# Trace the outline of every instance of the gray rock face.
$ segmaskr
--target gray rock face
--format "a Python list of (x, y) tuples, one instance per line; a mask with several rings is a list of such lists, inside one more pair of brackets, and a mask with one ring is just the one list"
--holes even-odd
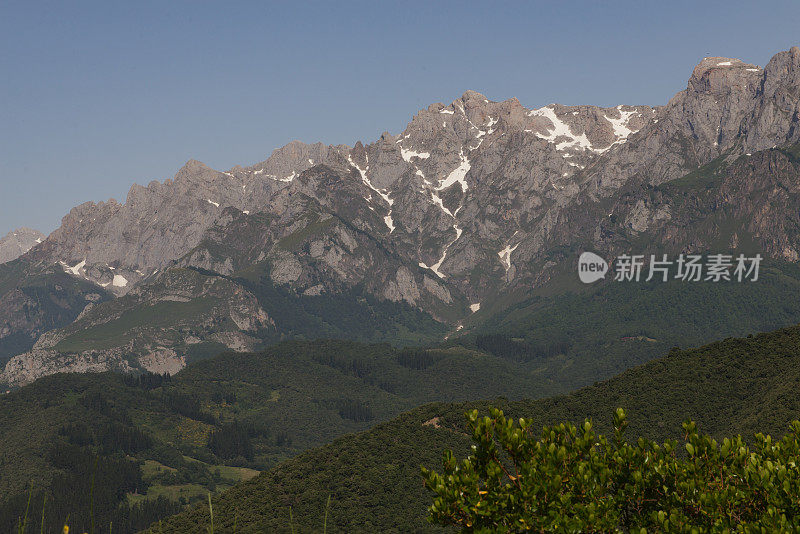
[[(772, 58), (765, 68), (758, 92), (758, 100), (753, 120), (748, 125), (745, 148), (752, 150), (769, 148), (775, 144), (780, 145), (796, 142), (800, 139), (800, 104), (800, 48), (793, 47), (788, 51), (780, 52)], [(771, 146), (769, 141), (777, 141)]]
[[(448, 105), (438, 103), (418, 112), (402, 133), (351, 147), (291, 142), (259, 164), (220, 172), (191, 160), (170, 180), (132, 187), (126, 202), (89, 203), (76, 207), (62, 220), (62, 226), (23, 258), (29, 266), (59, 266), (71, 275), (97, 284), (119, 296), (148, 287), (174, 267), (193, 267), (231, 276), (255, 270), (299, 295), (322, 295), (362, 287), (380, 299), (407, 303), (453, 325), (471, 312), (470, 307), (502, 294), (545, 284), (571, 247), (584, 246), (613, 251), (628, 236), (646, 235), (679, 248), (700, 247), (704, 241), (680, 226), (691, 226), (733, 197), (717, 197), (702, 206), (685, 202), (660, 187), (714, 160), (725, 169), (747, 154), (800, 142), (800, 48), (776, 54), (764, 69), (730, 58), (704, 58), (694, 69), (685, 88), (663, 106), (565, 106), (554, 104), (527, 110), (516, 98), (497, 103), (472, 90)], [(774, 191), (749, 203), (742, 193), (737, 217), (752, 218), (748, 231), (773, 257), (798, 258), (797, 236), (778, 222), (792, 213), (794, 169), (791, 158), (759, 167), (783, 177), (779, 185), (750, 172), (758, 191)], [(744, 191), (742, 167), (726, 181)], [(163, 352), (151, 360), (170, 365)], [(769, 204), (770, 194), (781, 201)]]
[[(524, 211), (539, 208), (551, 189), (569, 194), (578, 190), (570, 178), (586, 166), (592, 158), (620, 144), (650, 118), (654, 111), (646, 106), (609, 108), (549, 106), (538, 110), (527, 110), (515, 99), (500, 103), (493, 102), (470, 90), (449, 106), (435, 104), (417, 114), (401, 136), (384, 135), (371, 145), (340, 146), (306, 145), (296, 141), (274, 152), (268, 160), (246, 168), (238, 167), (226, 172), (215, 171), (196, 161), (190, 161), (170, 180), (132, 187), (125, 202), (86, 203), (73, 209), (31, 261), (62, 265), (66, 271), (92, 281), (120, 296), (198, 245), (206, 231), (216, 224), (227, 206), (246, 214), (265, 213), (281, 216), (297, 214), (297, 195), (309, 195), (339, 215), (348, 216), (360, 211), (359, 227), (391, 243), (411, 266), (425, 265), (434, 277), (446, 278), (443, 266), (451, 264), (459, 273), (469, 269), (477, 256), (486, 256), (486, 240), (499, 241), (495, 232), (508, 233), (494, 222), (480, 229), (479, 244), (465, 232), (482, 209), (476, 201), (502, 193), (502, 202)], [(306, 170), (325, 164), (337, 177), (324, 184), (313, 181), (318, 173), (299, 178)]]
[(0, 240), (0, 264), (11, 261), (26, 253), (32, 248), (43, 241), (46, 236), (39, 231), (23, 227), (9, 233)]
[(26, 270), (24, 263), (16, 265), (15, 263), (0, 265), (0, 276), (3, 281), (3, 290), (0, 294), (0, 365), (4, 365), (9, 358), (27, 350), (42, 336), (53, 330), (69, 325), (88, 307), (109, 299), (110, 295), (94, 284), (71, 276), (63, 272), (60, 267), (52, 265), (44, 271), (36, 269)]
[(800, 49), (794, 47), (789, 51), (776, 54), (764, 69), (735, 59), (717, 57), (704, 59), (695, 67), (685, 90), (675, 95), (666, 106), (657, 111), (650, 122), (641, 128), (624, 148), (611, 151), (604, 160), (598, 161), (593, 171), (585, 174), (589, 187), (599, 189), (599, 195), (610, 195), (632, 177), (655, 184), (679, 177), (691, 170), (723, 154), (741, 154), (794, 143), (800, 140), (800, 115)]
[(113, 370), (128, 372), (139, 370), (155, 372), (175, 372), (184, 367), (193, 346), (202, 342), (213, 343), (238, 351), (253, 350), (258, 341), (253, 335), (260, 329), (275, 329), (272, 320), (259, 305), (255, 297), (226, 278), (207, 276), (192, 270), (178, 268), (163, 272), (148, 283), (134, 288), (126, 295), (99, 306), (89, 305), (71, 325), (41, 335), (31, 350), (10, 359), (0, 379), (11, 386), (23, 385), (42, 376), (56, 372), (83, 372)]
[[(465, 276), (480, 268), (482, 287), (494, 288), (507, 282), (516, 256), (539, 256), (568, 206), (612, 196), (627, 183), (661, 184), (722, 155), (738, 155), (800, 140), (800, 49), (777, 54), (764, 69), (731, 58), (705, 58), (694, 69), (685, 88), (665, 106), (569, 107), (555, 104), (526, 110), (516, 99), (496, 103), (471, 90), (450, 105), (434, 104), (419, 112), (400, 135), (385, 134), (371, 145), (340, 146), (308, 145), (296, 141), (277, 150), (265, 162), (220, 173), (191, 160), (170, 180), (132, 188), (125, 203), (87, 203), (72, 210), (35, 256), (36, 261), (61, 264), (71, 273), (88, 279), (119, 295), (196, 247), (207, 231), (218, 222), (227, 206), (246, 214), (264, 213), (297, 219), (299, 196), (308, 196), (396, 250), (406, 265), (424, 267), (436, 278), (457, 284), (470, 298), (479, 297), (474, 279), (467, 285)], [(279, 269), (278, 276), (294, 276), (290, 261)], [(332, 172), (301, 175), (322, 164)], [(233, 267), (222, 264), (214, 267), (228, 274)]]

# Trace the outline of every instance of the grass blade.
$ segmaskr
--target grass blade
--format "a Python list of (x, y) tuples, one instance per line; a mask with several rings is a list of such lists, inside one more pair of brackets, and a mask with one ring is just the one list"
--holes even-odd
[(331, 495), (329, 494), (326, 505), (323, 528), (323, 534), (327, 534), (327, 524), (329, 509), (330, 507)]
[(211, 495), (212, 494), (208, 493), (208, 500), (210, 519), (210, 526), (209, 533), (212, 534), (214, 533), (214, 524), (213, 509), (212, 504)]
[(44, 534), (45, 530), (45, 519), (46, 497), (46, 493), (44, 493), (43, 496), (42, 514), (41, 519), (40, 534)]
[(94, 469), (92, 475), (90, 494), (90, 508), (91, 534), (95, 534), (95, 528), (94, 505), (94, 495), (96, 475), (98, 464), (99, 456), (96, 456), (95, 461)]
[(33, 483), (31, 482), (24, 518), (21, 522), (19, 530), (20, 534), (24, 534), (27, 529), (27, 524), (29, 511), (32, 495), (33, 487)]

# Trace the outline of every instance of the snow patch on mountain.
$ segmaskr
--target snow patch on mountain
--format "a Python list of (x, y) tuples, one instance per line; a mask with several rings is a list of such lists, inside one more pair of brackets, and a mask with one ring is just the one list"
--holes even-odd
[(638, 111), (624, 111), (621, 105), (616, 108), (620, 114), (620, 118), (618, 119), (606, 116), (605, 118), (611, 123), (616, 140), (608, 147), (602, 151), (608, 150), (612, 146), (626, 142), (628, 137), (637, 131), (629, 128), (628, 123), (631, 116), (638, 115)]
[(498, 252), (498, 255), (507, 272), (511, 266), (511, 255), (516, 249), (519, 245), (519, 243), (513, 246), (507, 245), (505, 248)]
[(444, 279), (445, 275), (440, 271), (440, 269), (447, 255), (448, 250), (461, 236), (463, 231), (454, 223), (453, 228), (456, 232), (456, 236), (444, 249), (442, 255), (437, 263), (428, 268), (435, 273), (439, 278)]
[[(369, 168), (368, 161), (365, 169), (361, 169), (353, 160), (351, 155), (347, 156), (348, 163), (358, 171), (364, 184), (377, 193), (390, 207), (388, 215), (384, 217), (384, 222), (389, 229), (390, 233), (394, 232), (395, 226), (391, 216), (392, 212), (391, 207), (393, 205), (394, 201), (385, 190), (378, 189), (372, 184), (367, 175)], [(371, 197), (364, 199), (371, 202)]]
[(81, 276), (81, 270), (86, 266), (86, 261), (84, 260), (72, 267), (68, 266), (69, 265), (62, 261), (59, 263), (64, 267), (65, 271), (70, 273), (76, 276)]
[(401, 146), (400, 149), (402, 158), (407, 162), (411, 162), (411, 158), (427, 159), (431, 156), (429, 152), (418, 152), (411, 149), (406, 149)]
[(440, 180), (437, 190), (442, 190), (447, 188), (457, 182), (461, 185), (462, 192), (467, 192), (468, 186), (465, 177), (471, 168), (471, 165), (467, 156), (464, 155), (462, 147), (459, 154), (460, 162), (459, 166), (450, 173), (444, 180)]
[(448, 215), (448, 216), (453, 217), (453, 215), (448, 208), (445, 207), (442, 200), (435, 192), (431, 191), (430, 193), (433, 201), (437, 206), (439, 206), (442, 211)]
[[(545, 135), (540, 133), (535, 134), (540, 138), (556, 144), (556, 150), (561, 151), (571, 148), (580, 148), (586, 150), (594, 150), (592, 145), (585, 133), (578, 135), (573, 134), (569, 125), (558, 118), (554, 110), (548, 106), (532, 110), (527, 114), (530, 116), (538, 116), (546, 118), (553, 124), (552, 128), (549, 128), (549, 134)], [(562, 138), (567, 138), (557, 143), (556, 141)]]

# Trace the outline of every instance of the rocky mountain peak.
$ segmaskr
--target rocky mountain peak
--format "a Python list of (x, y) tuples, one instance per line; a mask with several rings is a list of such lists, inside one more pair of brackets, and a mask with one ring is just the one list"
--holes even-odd
[(774, 55), (768, 63), (764, 70), (764, 86), (763, 91), (767, 95), (783, 89), (788, 89), (786, 96), (791, 98), (792, 93), (797, 93), (798, 82), (800, 84), (800, 49), (796, 46), (789, 50), (780, 52)]
[[(50, 239), (57, 243), (49, 260), (73, 266), (83, 260), (106, 274), (95, 276), (85, 268), (85, 276), (104, 285), (108, 268), (127, 269), (126, 277), (133, 285), (198, 244), (205, 232), (229, 206), (246, 215), (263, 211), (294, 214), (297, 192), (316, 199), (330, 209), (344, 202), (365, 203), (363, 211), (347, 209), (365, 221), (377, 216), (376, 231), (407, 251), (412, 265), (426, 265), (437, 278), (468, 270), (486, 246), (491, 257), (522, 240), (521, 224), (532, 217), (551, 217), (584, 190), (610, 195), (635, 175), (657, 184), (713, 159), (733, 147), (741, 151), (773, 145), (800, 134), (796, 127), (800, 63), (800, 48), (776, 54), (765, 70), (737, 59), (721, 57), (705, 58), (695, 67), (685, 89), (665, 107), (619, 105), (615, 107), (548, 105), (527, 110), (516, 98), (496, 102), (471, 89), (448, 105), (435, 103), (418, 112), (399, 136), (384, 132), (377, 141), (352, 147), (293, 141), (275, 151), (262, 163), (219, 172), (196, 160), (189, 160), (171, 180), (133, 187), (125, 204), (88, 204), (75, 209)], [(322, 164), (327, 169), (296, 181), (304, 173)], [(511, 273), (512, 260), (491, 265)], [(518, 236), (511, 241), (493, 242), (491, 236)], [(503, 213), (502, 220), (488, 222), (496, 213)], [(553, 202), (552, 216), (543, 212)], [(489, 197), (495, 205), (484, 205)]]
[[(435, 103), (419, 111), (398, 136), (385, 132), (377, 140), (348, 147), (293, 141), (275, 150), (264, 162), (220, 172), (192, 159), (171, 180), (133, 187), (126, 202), (88, 203), (73, 209), (59, 228), (27, 257), (32, 262), (97, 285), (117, 296), (154, 287), (162, 275), (180, 264), (229, 275), (251, 267), (278, 286), (300, 295), (336, 294), (359, 286), (380, 299), (403, 301), (438, 317), (459, 320), (504, 291), (546, 284), (560, 253), (580, 242), (595, 246), (624, 234), (654, 231), (680, 215), (668, 204), (653, 208), (647, 183), (657, 185), (682, 176), (721, 156), (733, 162), (739, 156), (799, 140), (800, 48), (776, 54), (764, 70), (731, 57), (704, 58), (694, 69), (686, 87), (665, 106), (566, 106), (554, 103), (528, 110), (516, 98), (493, 102), (477, 91), (468, 91), (448, 105)], [(780, 230), (773, 249), (796, 258), (794, 234)], [(796, 196), (787, 198), (764, 206), (791, 206)], [(762, 226), (757, 235), (768, 235), (772, 226)]]
[(799, 115), (800, 103), (800, 52), (791, 51), (777, 53), (764, 69), (737, 59), (725, 57), (706, 57), (695, 67), (685, 89), (677, 93), (665, 107), (659, 109), (623, 151), (617, 151), (591, 172), (588, 183), (599, 190), (601, 195), (611, 194), (631, 178), (657, 184), (676, 178), (724, 154), (733, 156), (800, 141)]
[(11, 261), (24, 254), (33, 247), (42, 242), (46, 236), (37, 230), (25, 227), (21, 227), (9, 233), (0, 240), (0, 263)]
[(763, 70), (756, 65), (749, 64), (735, 58), (715, 57), (706, 57), (694, 69), (688, 83), (688, 90), (693, 92), (715, 94), (726, 94), (741, 88), (747, 88), (749, 85), (751, 90), (755, 88), (755, 82), (763, 75)]
[(218, 174), (220, 172), (211, 168), (202, 162), (191, 158), (175, 175), (172, 182), (179, 182), (188, 180), (193, 182), (202, 181), (208, 181)]
[(186, 162), (182, 168), (189, 172), (195, 172), (200, 170), (211, 169), (207, 165), (202, 162), (195, 159), (191, 159)]
[(468, 90), (464, 92), (460, 100), (466, 104), (481, 105), (485, 103), (488, 103), (488, 99), (482, 94), (476, 91), (472, 90)]
[(774, 75), (781, 73), (781, 72), (786, 73), (797, 72), (800, 67), (800, 47), (795, 46), (786, 51), (781, 51), (774, 55), (769, 61), (765, 70)]

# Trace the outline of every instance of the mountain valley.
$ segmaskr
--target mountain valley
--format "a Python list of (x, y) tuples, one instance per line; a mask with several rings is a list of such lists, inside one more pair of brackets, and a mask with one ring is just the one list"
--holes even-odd
[[(762, 432), (780, 436), (800, 413), (797, 398), (800, 321), (800, 47), (776, 53), (764, 68), (731, 58), (709, 56), (696, 64), (685, 87), (664, 105), (524, 107), (515, 97), (498, 103), (475, 91), (418, 111), (401, 133), (350, 146), (290, 142), (259, 163), (219, 171), (191, 159), (170, 179), (132, 186), (125, 201), (87, 202), (72, 209), (49, 236), (21, 227), (0, 241), (0, 531), (18, 530), (21, 509), (39, 510), (52, 526), (70, 516), (75, 533), (113, 524), (117, 532), (197, 532), (207, 529), (212, 496), (217, 532), (315, 532), (323, 513), (336, 532), (440, 532), (424, 519), (431, 498), (421, 482), (420, 467), (439, 468), (443, 449), (468, 454), (463, 412), (495, 406), (540, 425), (592, 418), (604, 432), (616, 407), (630, 411), (630, 434), (658, 440), (679, 437), (681, 421), (690, 417), (713, 436)], [(743, 255), (762, 258), (756, 280), (616, 280), (612, 269), (604, 279), (586, 285), (578, 279), (578, 256), (588, 250), (613, 267), (620, 256)]]

